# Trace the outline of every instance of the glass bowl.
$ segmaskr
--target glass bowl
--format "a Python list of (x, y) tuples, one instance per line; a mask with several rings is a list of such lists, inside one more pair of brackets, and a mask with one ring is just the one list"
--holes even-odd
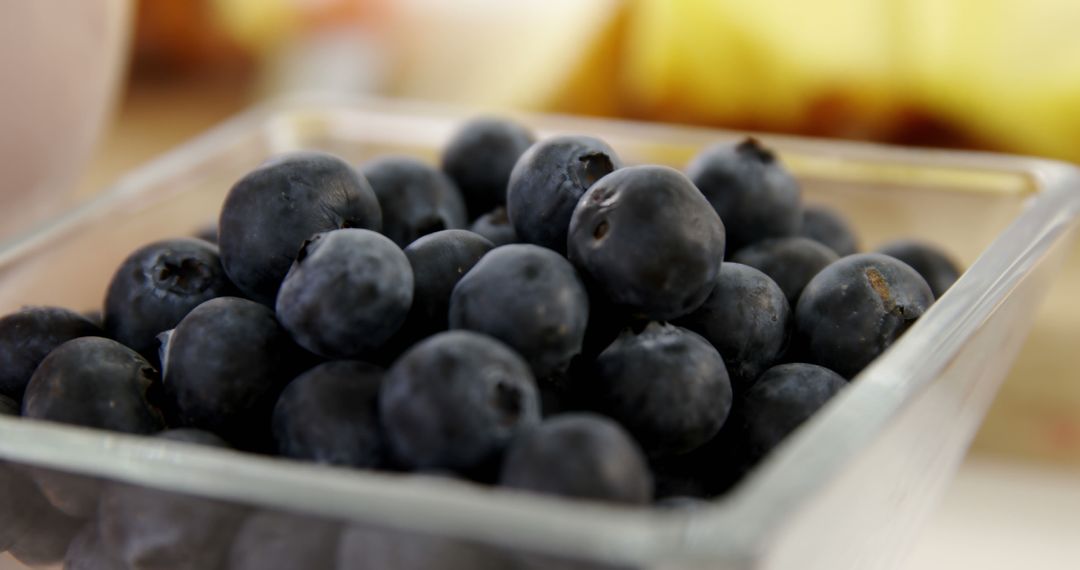
[[(867, 249), (893, 238), (916, 236), (941, 244), (969, 269), (906, 334), (727, 495), (693, 511), (619, 507), (519, 494), (438, 478), (360, 472), (0, 416), (0, 455), (14, 471), (48, 468), (95, 489), (121, 482), (252, 509), (279, 509), (388, 528), (400, 533), (479, 543), (537, 567), (607, 567), (676, 570), (706, 568), (887, 568), (898, 562), (951, 476), (1030, 327), (1035, 310), (1069, 246), (1080, 209), (1080, 173), (1070, 165), (1023, 157), (910, 149), (762, 135), (801, 181), (808, 202), (827, 204), (848, 214)], [(299, 148), (325, 149), (355, 162), (386, 152), (407, 152), (434, 161), (444, 141), (475, 110), (406, 102), (307, 96), (262, 105), (125, 176), (105, 195), (0, 248), (0, 310), (5, 313), (27, 304), (53, 304), (84, 310), (99, 308), (112, 271), (133, 248), (159, 238), (190, 234), (212, 222), (230, 184), (271, 154)], [(736, 133), (687, 127), (556, 116), (515, 115), (542, 135), (574, 132), (603, 137), (628, 163), (651, 162), (682, 167), (703, 145), (740, 136)]]

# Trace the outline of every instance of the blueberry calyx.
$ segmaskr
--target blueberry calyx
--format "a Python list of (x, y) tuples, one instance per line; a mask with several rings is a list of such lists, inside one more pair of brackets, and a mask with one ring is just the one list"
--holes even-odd
[(601, 178), (615, 170), (615, 167), (611, 159), (606, 153), (600, 152), (593, 152), (579, 157), (578, 161), (583, 165), (579, 172), (578, 181), (579, 185), (585, 188), (589, 187)]
[(748, 137), (737, 145), (737, 151), (741, 154), (754, 157), (762, 163), (771, 163), (775, 161), (776, 157), (774, 152), (763, 145), (759, 140), (754, 137)]
[(156, 261), (152, 268), (152, 276), (155, 283), (159, 288), (182, 295), (191, 294), (201, 292), (208, 288), (214, 281), (210, 268), (196, 259), (188, 258), (177, 260), (168, 255), (162, 255)]

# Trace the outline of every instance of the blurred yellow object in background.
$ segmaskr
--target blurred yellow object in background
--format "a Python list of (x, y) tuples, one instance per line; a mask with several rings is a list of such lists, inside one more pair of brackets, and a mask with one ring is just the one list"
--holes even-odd
[[(188, 5), (208, 5), (215, 27), (257, 59), (280, 57), (282, 46), (334, 29), (349, 28), (372, 37), (387, 80), (371, 83), (385, 94), (460, 102), (483, 107), (540, 109), (705, 124), (735, 128), (944, 146), (975, 147), (1080, 160), (1080, 3), (1073, 0), (820, 0), (816, 2), (712, 0), (465, 0), (451, 3), (433, 0), (202, 0)], [(358, 57), (358, 66), (371, 62), (371, 53)], [(144, 11), (159, 4), (143, 1)]]
[[(621, 33), (612, 35), (614, 60), (591, 64), (614, 66), (617, 97), (608, 114), (808, 134), (930, 144), (971, 145), (1080, 161), (1080, 3), (1070, 0), (1043, 0), (983, 2), (975, 0), (821, 0), (811, 3), (765, 0), (750, 3), (733, 0), (634, 0), (624, 4), (627, 12)], [(572, 92), (560, 97), (560, 104), (573, 109)]]
[(876, 118), (899, 104), (893, 83), (894, 47), (887, 37), (889, 26), (887, 3), (858, 0), (823, 0), (807, 4), (770, 0), (749, 3), (697, 0), (670, 2), (642, 0), (634, 3), (624, 39), (622, 85), (629, 113), (693, 122), (751, 125), (771, 130), (790, 129), (804, 130), (818, 120), (816, 114), (831, 101), (841, 101), (849, 115), (844, 121), (873, 128)]

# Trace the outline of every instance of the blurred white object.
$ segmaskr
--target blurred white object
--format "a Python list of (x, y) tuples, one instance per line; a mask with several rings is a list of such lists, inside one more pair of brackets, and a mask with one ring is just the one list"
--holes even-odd
[(343, 27), (336, 29), (322, 30), (297, 39), (285, 45), (271, 62), (265, 91), (271, 94), (298, 92), (324, 92), (360, 94), (373, 93), (382, 87), (387, 70), (380, 44), (377, 38), (360, 27)]
[(399, 57), (395, 93), (413, 98), (449, 101), (484, 107), (540, 109), (580, 66), (581, 57), (598, 38), (598, 34), (619, 12), (622, 0), (462, 0), (451, 2), (436, 0), (402, 0), (394, 4), (392, 23), (395, 56)]
[(115, 98), (126, 60), (133, 9), (129, 0), (0, 0), (0, 125), (0, 239), (9, 237), (64, 205), (101, 132)]

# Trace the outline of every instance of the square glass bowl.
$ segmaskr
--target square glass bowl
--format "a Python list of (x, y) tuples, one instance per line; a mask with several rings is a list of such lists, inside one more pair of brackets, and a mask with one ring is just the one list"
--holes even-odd
[[(830, 205), (850, 217), (866, 249), (892, 238), (915, 237), (941, 244), (968, 269), (955, 285), (894, 345), (727, 495), (696, 511), (637, 509), (516, 494), (432, 477), (408, 477), (323, 467), (66, 426), (0, 417), (0, 456), (10, 469), (48, 468), (99, 481), (117, 481), (262, 509), (282, 509), (450, 539), (475, 541), (506, 552), (554, 555), (579, 567), (619, 567), (668, 570), (778, 568), (888, 568), (898, 561), (952, 474), (1030, 327), (1034, 312), (1070, 243), (1080, 209), (1080, 172), (1068, 165), (1023, 157), (924, 150), (765, 136), (803, 185), (806, 201)], [(86, 310), (98, 308), (113, 270), (131, 250), (154, 239), (190, 234), (215, 221), (218, 208), (232, 183), (271, 154), (302, 148), (324, 149), (356, 162), (381, 153), (410, 153), (436, 162), (440, 148), (471, 110), (402, 102), (305, 97), (262, 105), (124, 177), (107, 194), (0, 249), (0, 313), (31, 304), (51, 304)], [(681, 167), (705, 145), (738, 137), (736, 133), (685, 127), (554, 116), (516, 115), (540, 134), (583, 133), (606, 139), (627, 163), (660, 163)], [(549, 558), (533, 558), (533, 567), (560, 568)]]

